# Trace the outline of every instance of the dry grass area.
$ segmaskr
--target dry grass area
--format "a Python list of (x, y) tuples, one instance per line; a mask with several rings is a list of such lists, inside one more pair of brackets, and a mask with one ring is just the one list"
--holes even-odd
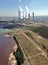
[(27, 26), (29, 26), (32, 27), (30, 26), (35, 27), (41, 27), (43, 25), (39, 23), (33, 23), (31, 24), (27, 24)]
[[(33, 43), (24, 36), (23, 34), (25, 31), (22, 32), (21, 30), (20, 32), (16, 33), (16, 36), (18, 41), (21, 45), (27, 58), (30, 63), (30, 65), (48, 65), (48, 60), (45, 56), (41, 54), (43, 52), (39, 50), (33, 45), (35, 43)], [(27, 63), (25, 61), (24, 64), (21, 65), (27, 65)]]
[[(20, 43), (24, 51), (25, 54), (30, 64), (30, 65), (48, 65), (48, 58), (47, 58), (42, 54), (42, 51), (38, 49), (34, 46), (34, 42), (43, 50), (45, 51), (46, 54), (46, 50), (48, 50), (48, 40), (40, 36), (41, 36), (31, 31), (28, 30), (25, 30), (25, 29), (21, 29), (16, 33), (16, 37), (18, 41)], [(27, 65), (27, 62), (26, 61), (22, 65)], [(34, 42), (31, 42), (28, 38), (30, 38), (32, 41), (34, 41)], [(10, 34), (10, 35), (13, 35), (13, 33)], [(26, 34), (24, 35), (24, 34)], [(27, 35), (25, 36), (25, 35)], [(26, 36), (28, 36), (26, 37)], [(28, 38), (27, 38), (28, 37)]]
[(35, 57), (31, 57), (30, 60), (29, 58), (31, 65), (48, 65), (48, 59), (47, 59), (42, 55), (41, 54)]
[(47, 51), (48, 49), (48, 40), (35, 33), (30, 31), (24, 33), (29, 37), (29, 38), (34, 40), (36, 43), (37, 44), (43, 49)]
[(19, 35), (16, 35), (18, 40), (22, 47), (27, 57), (31, 56), (35, 56), (34, 55), (39, 53), (42, 52), (35, 48), (35, 47), (25, 36), (21, 33), (17, 34)]

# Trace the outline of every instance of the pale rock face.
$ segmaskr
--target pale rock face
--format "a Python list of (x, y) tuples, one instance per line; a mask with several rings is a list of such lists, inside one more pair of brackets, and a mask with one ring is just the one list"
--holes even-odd
[(17, 43), (13, 48), (13, 52), (16, 52), (18, 48)]
[(13, 53), (11, 53), (9, 59), (9, 61), (7, 65), (17, 65), (17, 61), (14, 56)]
[(14, 55), (13, 56), (13, 52), (14, 52), (16, 52), (18, 47), (17, 44), (13, 47), (13, 51), (10, 55), (9, 57), (9, 61), (7, 65), (17, 65), (17, 61)]

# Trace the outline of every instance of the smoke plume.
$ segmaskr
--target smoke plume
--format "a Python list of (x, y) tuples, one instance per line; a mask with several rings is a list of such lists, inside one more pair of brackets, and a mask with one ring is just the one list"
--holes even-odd
[(26, 18), (28, 18), (29, 9), (28, 6), (25, 6), (26, 12)]
[(21, 6), (19, 6), (19, 8), (21, 15), (20, 15), (22, 19), (23, 17), (23, 10)]

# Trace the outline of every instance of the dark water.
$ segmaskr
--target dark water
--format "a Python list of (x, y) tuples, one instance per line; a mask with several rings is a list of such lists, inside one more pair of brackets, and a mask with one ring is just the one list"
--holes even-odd
[(7, 65), (9, 56), (10, 54), (13, 50), (14, 45), (16, 44), (14, 40), (10, 38), (6, 37), (2, 35), (0, 35), (0, 65)]

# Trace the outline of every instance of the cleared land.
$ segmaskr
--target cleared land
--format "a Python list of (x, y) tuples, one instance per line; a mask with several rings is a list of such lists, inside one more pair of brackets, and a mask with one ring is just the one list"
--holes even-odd
[[(23, 31), (23, 30), (20, 30), (19, 32), (16, 33), (16, 36), (18, 41), (21, 45), (24, 51), (25, 54), (26, 55), (27, 59), (29, 61), (30, 65), (48, 65), (48, 59), (45, 51), (42, 50), (42, 48), (36, 43), (35, 40), (30, 37), (28, 35), (24, 34), (28, 32), (26, 31), (25, 30)], [(35, 33), (32, 34), (30, 31), (31, 36), (34, 34), (36, 40), (36, 36), (35, 36)], [(42, 37), (40, 41), (42, 41), (43, 43), (44, 39), (43, 39), (43, 41), (42, 41)], [(44, 45), (47, 46), (47, 44)], [(27, 64), (24, 64), (24, 65), (27, 65)], [(38, 38), (40, 38), (39, 36)], [(38, 35), (36, 34), (36, 35)], [(46, 39), (45, 39), (46, 40)], [(39, 42), (39, 41), (38, 41)], [(46, 42), (46, 41), (45, 41)]]
[(44, 26), (40, 27), (37, 27), (32, 30), (45, 38), (48, 38), (48, 27)]
[(47, 52), (48, 52), (48, 40), (35, 33), (30, 31), (29, 31), (25, 33), (29, 38), (34, 40), (36, 44), (37, 44), (43, 49)]
[(43, 37), (48, 39), (48, 26), (45, 26), (48, 24), (44, 25), (40, 23), (33, 23), (31, 24), (27, 24), (24, 26), (20, 26), (20, 28), (23, 28), (28, 30), (33, 31), (38, 34), (42, 36), (43, 36)]
[(38, 34), (42, 36), (43, 36), (43, 37), (48, 39), (48, 27), (47, 26), (43, 26), (39, 25), (41, 26), (37, 25), (39, 26), (36, 25), (34, 26), (26, 26), (25, 29), (32, 31), (33, 31)]

